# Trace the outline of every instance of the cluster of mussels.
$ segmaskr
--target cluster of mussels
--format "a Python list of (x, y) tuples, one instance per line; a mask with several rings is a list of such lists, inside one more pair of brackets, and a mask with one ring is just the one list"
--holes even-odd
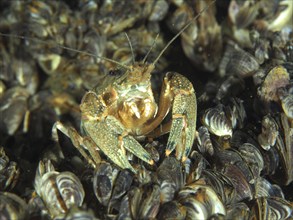
[[(34, 1), (15, 1), (0, 1), (0, 127), (0, 198), (0, 219), (222, 219), (293, 219), (293, 89), (292, 85), (293, 63), (293, 0), (270, 1), (266, 0), (187, 0), (145, 0), (131, 1), (126, 0)], [(199, 17), (192, 22), (160, 59), (153, 74), (153, 90), (159, 90), (162, 76), (167, 69), (181, 73), (194, 82), (198, 98), (198, 113), (197, 136), (190, 155), (183, 163), (172, 155), (165, 157), (165, 150), (168, 134), (157, 139), (140, 142), (156, 161), (152, 167), (129, 154), (129, 159), (137, 173), (119, 169), (102, 155), (103, 162), (93, 169), (74, 148), (69, 139), (60, 134), (57, 142), (52, 140), (52, 126), (58, 120), (78, 128), (81, 122), (79, 104), (83, 94), (94, 87), (102, 86), (109, 74), (115, 74), (115, 65), (100, 57), (106, 57), (122, 63), (129, 63), (132, 59), (139, 60), (146, 56), (150, 62), (158, 56), (171, 37), (178, 32), (199, 13)]]

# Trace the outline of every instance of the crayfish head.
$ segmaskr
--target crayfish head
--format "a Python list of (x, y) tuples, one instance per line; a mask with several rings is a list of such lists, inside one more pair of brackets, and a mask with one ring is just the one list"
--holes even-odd
[(136, 63), (132, 65), (131, 70), (129, 70), (128, 77), (129, 84), (130, 83), (137, 84), (141, 82), (145, 82), (150, 80), (152, 71), (153, 71), (155, 67), (153, 64), (149, 64), (137, 62)]
[(127, 100), (132, 98), (138, 96), (140, 97), (146, 95), (144, 94), (151, 95), (152, 97), (151, 84), (151, 73), (154, 69), (154, 65), (152, 64), (144, 64), (136, 62), (127, 71), (124, 76), (122, 76), (119, 81), (118, 79), (116, 82), (113, 86), (114, 89), (117, 93), (120, 100)]

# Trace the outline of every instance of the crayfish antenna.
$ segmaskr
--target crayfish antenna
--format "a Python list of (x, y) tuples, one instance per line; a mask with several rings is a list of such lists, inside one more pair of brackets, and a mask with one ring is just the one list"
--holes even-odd
[(212, 5), (217, 1), (215, 0), (212, 1), (212, 2), (203, 9), (193, 18), (174, 36), (167, 44), (162, 50), (155, 60), (153, 61), (153, 65), (155, 65), (158, 61), (162, 55), (175, 40), (189, 27), (192, 23), (193, 22), (197, 20), (200, 15), (204, 12)]
[[(95, 54), (89, 52), (83, 51), (65, 46), (58, 44), (60, 43), (54, 42), (56, 46), (57, 47), (70, 51), (75, 52), (89, 56), (107, 61), (119, 66), (128, 70), (132, 69), (130, 67), (119, 62), (102, 56), (99, 56)], [(48, 45), (48, 42), (47, 42), (43, 40), (26, 36), (20, 35), (9, 34), (1, 33), (0, 31), (0, 36), (17, 38), (27, 40), (29, 40), (33, 42), (37, 42), (43, 44)]]
[(157, 34), (155, 39), (147, 53), (144, 58), (143, 57), (142, 63), (145, 63), (147, 59), (147, 58), (154, 46), (159, 36), (159, 34)]
[(131, 49), (132, 59), (132, 64), (136, 63), (135, 62), (135, 60), (133, 48), (129, 37), (127, 33), (125, 32), (126, 37), (128, 41), (130, 49)]

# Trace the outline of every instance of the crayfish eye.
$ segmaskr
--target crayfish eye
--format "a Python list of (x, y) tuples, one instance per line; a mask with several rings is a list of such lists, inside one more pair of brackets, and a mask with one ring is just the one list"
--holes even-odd
[(110, 70), (108, 73), (109, 76), (118, 76), (122, 75), (122, 70), (120, 69), (112, 69), (114, 70)]

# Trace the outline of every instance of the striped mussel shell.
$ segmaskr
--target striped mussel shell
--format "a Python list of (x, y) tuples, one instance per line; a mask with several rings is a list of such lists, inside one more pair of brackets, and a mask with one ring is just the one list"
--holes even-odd
[(43, 200), (51, 216), (55, 217), (64, 215), (71, 207), (76, 206), (81, 206), (85, 197), (85, 193), (82, 185), (79, 179), (76, 175), (71, 172), (67, 171), (63, 172), (56, 172), (50, 160), (44, 162), (40, 160), (39, 166), (36, 173), (35, 182), (35, 189), (37, 193)]

